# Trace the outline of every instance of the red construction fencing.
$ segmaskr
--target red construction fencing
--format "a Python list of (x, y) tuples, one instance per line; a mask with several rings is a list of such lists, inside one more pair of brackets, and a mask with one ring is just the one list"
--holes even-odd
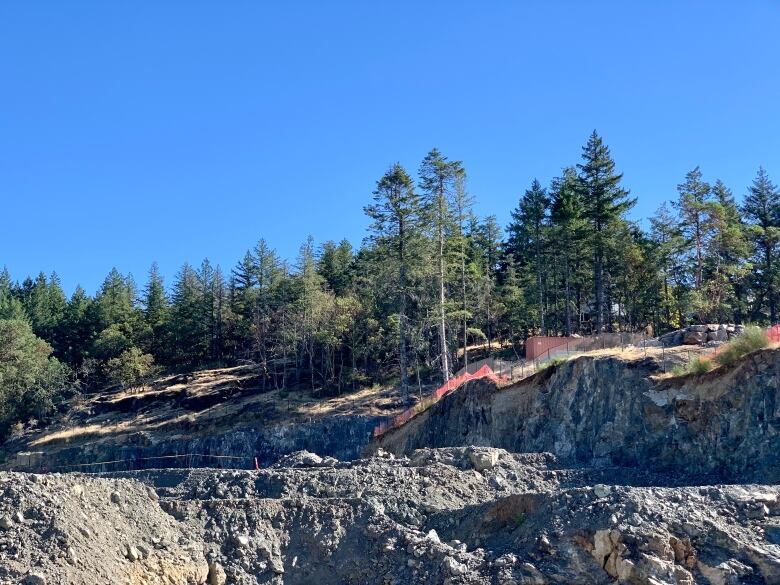
[(377, 437), (394, 428), (399, 427), (418, 414), (422, 412), (440, 400), (443, 396), (459, 387), (465, 382), (476, 379), (487, 378), (497, 383), (499, 379), (489, 366), (485, 365), (472, 374), (465, 372), (454, 378), (452, 378), (446, 383), (433, 392), (430, 396), (422, 400), (415, 405), (388, 421), (381, 423), (374, 430), (373, 437)]

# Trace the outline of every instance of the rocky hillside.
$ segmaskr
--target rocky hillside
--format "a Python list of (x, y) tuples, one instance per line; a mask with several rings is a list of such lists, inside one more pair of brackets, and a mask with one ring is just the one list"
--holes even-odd
[[(65, 417), (46, 427), (25, 430), (2, 446), (5, 469), (36, 471), (109, 471), (151, 467), (190, 467), (197, 466), (253, 468), (255, 456), (264, 467), (293, 451), (306, 449), (343, 459), (356, 459), (370, 439), (374, 426), (386, 416), (399, 412), (402, 406), (398, 393), (391, 390), (368, 389), (332, 398), (321, 398), (304, 391), (263, 390), (254, 367), (243, 366), (162, 378), (141, 392), (131, 390), (90, 395), (73, 404)], [(95, 462), (115, 462), (99, 465)]]
[[(303, 452), (277, 456), (278, 462), (262, 470), (148, 469), (87, 475), (0, 473), (0, 582), (33, 585), (153, 584), (400, 585), (415, 583), (454, 585), (594, 584), (721, 585), (780, 583), (780, 495), (776, 425), (779, 350), (763, 350), (703, 376), (669, 378), (651, 352), (617, 357), (598, 354), (572, 359), (505, 388), (479, 382), (466, 385), (369, 447), (370, 457), (352, 459), (366, 438), (319, 437), (319, 444), (328, 448), (340, 440), (353, 461)], [(209, 427), (225, 437), (255, 417), (263, 396), (249, 390), (235, 393), (226, 404), (205, 397), (232, 387), (195, 379), (176, 398), (200, 403), (192, 430), (182, 423), (182, 440), (209, 440)], [(78, 426), (38, 432), (58, 445), (51, 453), (110, 446), (119, 437), (156, 428), (140, 408), (104, 435), (74, 438), (70, 446), (64, 436)], [(346, 415), (337, 401), (304, 426)], [(365, 416), (377, 416), (376, 397), (363, 405)], [(159, 436), (174, 440), (172, 422), (164, 422)], [(172, 412), (186, 408), (172, 399)], [(113, 397), (120, 404), (131, 396)]]
[(729, 368), (721, 368), (702, 376), (663, 378), (656, 358), (626, 360), (616, 356), (586, 356), (552, 366), (530, 378), (501, 389), (488, 382), (474, 382), (449, 395), (405, 425), (385, 435), (369, 449), (382, 448), (399, 455), (417, 448), (474, 445), (501, 447), (514, 452), (551, 452), (566, 462), (583, 465), (650, 466), (654, 469), (709, 475), (723, 481), (780, 481), (780, 350), (769, 349), (753, 353)]

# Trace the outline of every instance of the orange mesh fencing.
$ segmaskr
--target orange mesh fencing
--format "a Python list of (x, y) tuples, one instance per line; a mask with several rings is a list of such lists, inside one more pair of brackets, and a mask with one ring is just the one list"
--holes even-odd
[(472, 374), (465, 372), (458, 376), (453, 378), (433, 392), (430, 396), (422, 400), (412, 407), (403, 412), (392, 419), (381, 423), (374, 429), (373, 436), (378, 437), (390, 430), (399, 427), (418, 414), (426, 410), (441, 399), (446, 394), (456, 389), (464, 383), (468, 381), (476, 379), (487, 378), (497, 383), (499, 379), (489, 366), (483, 365), (481, 368)]

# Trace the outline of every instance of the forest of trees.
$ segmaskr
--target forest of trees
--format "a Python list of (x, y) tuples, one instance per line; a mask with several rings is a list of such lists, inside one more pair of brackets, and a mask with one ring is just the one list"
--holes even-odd
[[(80, 288), (67, 298), (55, 273), (15, 282), (6, 270), (0, 274), (0, 322), (13, 322), (17, 328), (29, 327), (52, 353), (51, 361), (66, 365), (72, 375), (49, 373), (58, 380), (77, 380), (83, 391), (96, 391), (110, 382), (132, 385), (158, 369), (180, 371), (222, 364), (252, 362), (259, 366), (263, 388), (307, 387), (319, 395), (330, 395), (378, 382), (410, 386), (448, 378), (470, 358), (464, 348), (479, 345), (521, 355), (523, 339), (532, 334), (589, 334), (601, 331), (636, 331), (652, 326), (656, 334), (692, 322), (776, 322), (780, 273), (780, 192), (761, 168), (739, 203), (727, 185), (695, 168), (689, 172), (649, 222), (647, 231), (627, 216), (635, 203), (607, 147), (595, 131), (582, 149), (581, 158), (545, 186), (535, 180), (522, 195), (505, 230), (493, 216), (476, 217), (464, 165), (434, 149), (424, 157), (416, 174), (396, 163), (379, 179), (364, 210), (370, 221), (369, 234), (357, 250), (347, 240), (317, 244), (310, 238), (303, 242), (296, 260), (288, 263), (262, 238), (227, 272), (205, 260), (197, 267), (184, 264), (169, 288), (153, 264), (144, 285), (113, 269), (93, 297)], [(4, 362), (0, 345), (0, 381)]]

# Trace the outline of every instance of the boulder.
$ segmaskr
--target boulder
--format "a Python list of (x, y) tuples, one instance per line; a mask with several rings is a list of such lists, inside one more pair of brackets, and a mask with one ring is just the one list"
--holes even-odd
[(718, 329), (718, 330), (707, 332), (707, 341), (728, 341), (728, 332), (724, 329)]
[(469, 452), (469, 458), (475, 470), (480, 471), (493, 468), (498, 462), (498, 453), (496, 450), (488, 449), (482, 449), (480, 450), (473, 450)]
[(221, 564), (217, 562), (212, 562), (209, 566), (207, 579), (209, 585), (225, 585), (227, 581), (227, 576)]
[(706, 333), (700, 331), (690, 330), (685, 333), (683, 340), (683, 345), (697, 345), (702, 343), (706, 341)]

